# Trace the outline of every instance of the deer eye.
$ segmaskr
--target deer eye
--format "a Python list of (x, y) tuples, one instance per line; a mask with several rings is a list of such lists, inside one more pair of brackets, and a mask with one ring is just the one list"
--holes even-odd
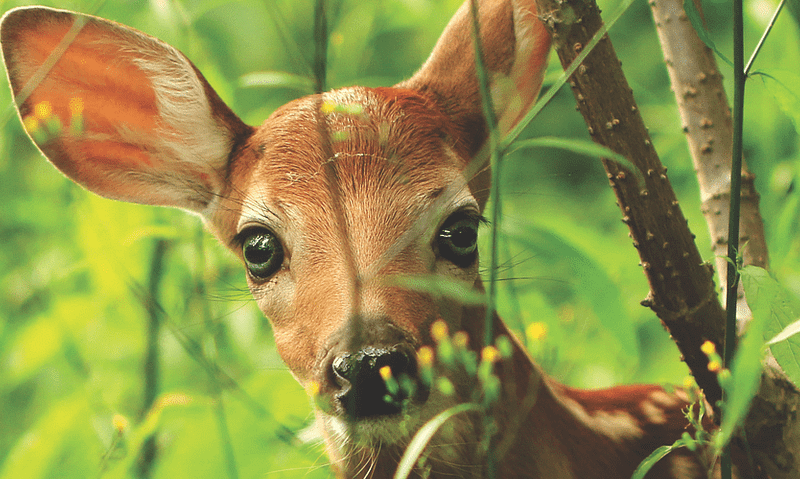
[(283, 249), (276, 235), (269, 230), (258, 228), (250, 232), (246, 231), (242, 243), (242, 251), (245, 264), (250, 274), (256, 279), (267, 279), (278, 271), (283, 263), (284, 255)]
[(467, 213), (461, 212), (452, 215), (447, 219), (438, 232), (436, 239), (440, 256), (460, 267), (464, 268), (473, 264), (477, 256), (477, 248), (478, 228), (481, 221), (481, 217)]

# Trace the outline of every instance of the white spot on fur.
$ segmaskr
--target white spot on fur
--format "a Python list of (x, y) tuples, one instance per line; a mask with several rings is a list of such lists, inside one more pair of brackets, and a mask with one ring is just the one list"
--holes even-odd
[(658, 405), (655, 402), (648, 400), (641, 402), (640, 408), (643, 414), (645, 415), (647, 422), (654, 424), (665, 424), (667, 421), (663, 408)]
[(316, 422), (300, 430), (296, 435), (297, 439), (301, 442), (305, 444), (314, 444), (319, 443), (323, 441), (323, 437), (321, 432)]
[(677, 400), (685, 403), (689, 403), (690, 401), (689, 395), (683, 390), (681, 389), (676, 389), (673, 394), (676, 399), (677, 397)]
[(591, 429), (598, 433), (603, 435), (616, 442), (637, 439), (643, 436), (644, 432), (640, 427), (638, 421), (632, 416), (623, 410), (609, 411), (601, 410), (590, 413), (578, 403), (573, 400), (563, 398), (563, 403), (575, 418)]
[(676, 390), (674, 394), (670, 394), (665, 391), (656, 391), (649, 395), (649, 400), (663, 409), (676, 407), (681, 402), (688, 401), (688, 397), (686, 397), (682, 390)]
[(655, 391), (649, 395), (648, 399), (644, 400), (640, 405), (640, 409), (649, 423), (661, 425), (666, 424), (668, 421), (666, 414), (666, 409), (673, 409), (679, 406), (682, 401), (677, 393), (684, 393), (678, 389), (674, 394), (670, 394), (665, 391)]

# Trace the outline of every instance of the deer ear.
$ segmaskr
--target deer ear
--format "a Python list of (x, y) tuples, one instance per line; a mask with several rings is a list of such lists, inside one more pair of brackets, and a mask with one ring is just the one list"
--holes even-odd
[(27, 131), (42, 152), (68, 177), (92, 191), (106, 197), (138, 203), (179, 207), (202, 213), (222, 191), (231, 151), (252, 132), (220, 99), (192, 63), (176, 49), (138, 31), (100, 18), (53, 9), (35, 7), (13, 9), (3, 17), (0, 32), (4, 60), (19, 113)]
[[(494, 1), (479, 1), (479, 20), (482, 47), (493, 105), (501, 134), (507, 133), (520, 121), (538, 96), (546, 68), (551, 39), (549, 34), (540, 20), (533, 0)], [(477, 77), (473, 42), (471, 2), (466, 0), (446, 28), (428, 60), (412, 78), (397, 87), (412, 88), (432, 96), (446, 115), (453, 121), (459, 135), (458, 142), (468, 145), (470, 155), (475, 155), (488, 135), (483, 117), (481, 99)]]

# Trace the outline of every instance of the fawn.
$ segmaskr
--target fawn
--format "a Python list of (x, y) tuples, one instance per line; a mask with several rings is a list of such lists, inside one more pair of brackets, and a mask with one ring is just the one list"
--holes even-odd
[[(561, 385), (542, 372), (498, 316), (493, 316), (492, 338), (484, 338), (486, 307), (402, 286), (398, 278), (428, 276), (482, 290), (476, 242), (490, 181), (486, 160), (488, 130), (476, 73), (469, 1), (454, 16), (426, 63), (408, 80), (390, 88), (351, 87), (295, 100), (274, 112), (259, 128), (246, 125), (226, 106), (190, 61), (176, 49), (141, 32), (100, 18), (41, 7), (14, 9), (4, 16), (1, 33), (4, 61), (22, 122), (44, 155), (69, 178), (101, 196), (125, 201), (182, 208), (200, 215), (211, 232), (243, 261), (252, 295), (272, 324), (278, 351), (296, 379), (315, 394), (316, 418), (335, 472), (341, 477), (391, 477), (416, 430), (439, 413), (470, 398), (476, 384), (473, 376), (441, 370), (453, 380), (454, 394), (446, 394), (420, 380), (420, 348), (434, 346), (433, 324), (464, 332), (464, 347), (475, 352), (502, 337), (509, 338), (511, 354), (494, 366), (501, 390), (490, 412), (455, 414), (433, 438), (412, 477), (484, 477), (491, 472), (499, 478), (626, 478), (653, 449), (677, 440), (686, 428), (687, 395), (649, 384), (586, 392)], [(482, 43), (495, 117), (501, 134), (516, 125), (539, 94), (551, 41), (532, 0), (481, 0), (479, 8)], [(647, 475), (651, 478), (701, 478), (707, 474), (695, 456), (685, 450), (668, 455)], [(407, 385), (391, 392), (382, 375), (388, 371)]]

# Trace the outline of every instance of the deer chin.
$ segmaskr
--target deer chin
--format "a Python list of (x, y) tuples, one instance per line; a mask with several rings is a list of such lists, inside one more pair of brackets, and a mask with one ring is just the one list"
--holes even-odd
[[(439, 413), (457, 404), (455, 398), (432, 393), (430, 398), (422, 404), (411, 404), (398, 414), (358, 419), (317, 411), (317, 427), (322, 433), (332, 465), (343, 477), (357, 477), (390, 478), (394, 475), (399, 459), (409, 452), (409, 446), (421, 429)], [(427, 469), (436, 478), (438, 473), (453, 477), (480, 477), (481, 466), (479, 448), (473, 423), (465, 415), (456, 415), (446, 422), (428, 439), (423, 461), (423, 469)]]
[[(441, 412), (458, 404), (459, 400), (453, 395), (445, 395), (433, 389), (425, 402), (408, 404), (401, 413), (367, 418), (354, 419), (344, 415), (324, 412), (318, 408), (316, 415), (318, 431), (322, 433), (333, 467), (343, 477), (355, 477), (392, 478), (399, 460), (409, 450), (409, 446), (421, 429)], [(481, 477), (481, 450), (474, 422), (468, 415), (458, 414), (444, 422), (427, 441), (423, 458), (414, 462), (435, 477), (439, 474), (450, 477), (476, 478)]]

